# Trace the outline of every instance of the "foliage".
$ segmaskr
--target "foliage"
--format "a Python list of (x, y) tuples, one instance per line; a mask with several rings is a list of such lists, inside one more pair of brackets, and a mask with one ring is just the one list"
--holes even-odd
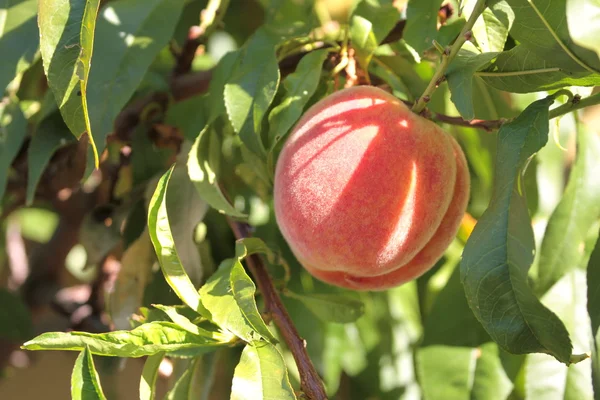
[[(73, 399), (111, 399), (103, 356), (146, 359), (139, 383), (140, 398), (195, 399), (313, 399), (475, 399), (600, 398), (600, 242), (600, 142), (596, 104), (600, 104), (599, 1), (574, 0), (296, 0), (229, 1), (225, 0), (0, 0), (0, 87), (0, 218), (4, 233), (0, 238), (0, 367), (9, 372), (9, 355), (17, 349), (79, 351), (70, 381)], [(336, 90), (363, 83), (382, 87), (441, 125), (459, 141), (467, 157), (472, 182), (470, 206), (456, 239), (433, 269), (416, 280), (384, 292), (352, 292), (327, 285), (310, 276), (294, 257), (275, 223), (272, 198), (274, 167), (287, 134), (308, 107)], [(175, 366), (167, 392), (159, 390), (165, 364)], [(60, 331), (46, 321), (66, 317), (69, 325)]]

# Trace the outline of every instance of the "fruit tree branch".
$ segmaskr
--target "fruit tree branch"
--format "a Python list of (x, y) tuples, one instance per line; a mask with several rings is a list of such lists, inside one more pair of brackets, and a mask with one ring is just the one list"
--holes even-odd
[(471, 31), (476, 21), (486, 7), (486, 0), (477, 0), (470, 17), (465, 24), (459, 35), (451, 47), (447, 47), (442, 54), (442, 59), (434, 75), (423, 93), (415, 104), (412, 109), (414, 113), (419, 113), (425, 108), (427, 103), (431, 98), (432, 93), (436, 90), (437, 86), (445, 79), (445, 72), (448, 67), (463, 45), (471, 36)]
[(549, 119), (552, 119), (561, 116), (570, 112), (590, 106), (600, 104), (600, 91), (598, 93), (582, 98), (575, 96), (571, 100), (564, 104), (549, 111)]
[[(283, 304), (274, 286), (270, 276), (264, 264), (258, 255), (251, 255), (245, 258), (246, 263), (256, 282), (265, 302), (266, 310), (272, 317), (295, 360), (299, 372), (301, 384), (301, 388), (308, 398), (312, 400), (322, 400), (327, 399), (326, 393), (321, 379), (310, 359), (306, 350), (306, 343), (300, 336), (295, 326)], [(249, 225), (229, 219), (228, 220), (237, 239), (241, 239), (250, 236)]]

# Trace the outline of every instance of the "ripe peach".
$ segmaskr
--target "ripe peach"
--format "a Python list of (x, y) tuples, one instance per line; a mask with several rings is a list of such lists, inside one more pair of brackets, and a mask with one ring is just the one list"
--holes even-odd
[(312, 106), (299, 121), (288, 138), (277, 161), (274, 186), (275, 215), (281, 231), (300, 263), (315, 277), (333, 285), (359, 290), (383, 290), (416, 278), (432, 267), (454, 238), (467, 206), (470, 180), (463, 152), (452, 137), (432, 122), (413, 113), (399, 99), (376, 87), (358, 86), (336, 92)]

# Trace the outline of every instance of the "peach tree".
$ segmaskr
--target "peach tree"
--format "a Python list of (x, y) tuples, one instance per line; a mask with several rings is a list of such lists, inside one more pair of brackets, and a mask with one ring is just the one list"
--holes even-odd
[(600, 106), (600, 3), (588, 0), (7, 0), (0, 2), (0, 88), (0, 222), (0, 369), (10, 381), (17, 359), (36, 357), (30, 350), (58, 350), (78, 352), (69, 385), (72, 399), (119, 398), (115, 385), (122, 364), (144, 362), (139, 384), (139, 399), (433, 399), (591, 399), (600, 397), (600, 360), (596, 340), (600, 325)]

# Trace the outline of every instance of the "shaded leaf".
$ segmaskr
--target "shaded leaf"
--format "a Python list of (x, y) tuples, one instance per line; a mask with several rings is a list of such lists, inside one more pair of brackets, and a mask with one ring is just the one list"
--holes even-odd
[(246, 146), (255, 153), (262, 156), (266, 155), (261, 136), (261, 129), (262, 121), (277, 91), (279, 83), (279, 69), (275, 53), (276, 39), (264, 30), (258, 30), (247, 42), (224, 88), (224, 100), (228, 116), (234, 129)]
[[(47, 0), (39, 2), (38, 19), (40, 34), (40, 48), (45, 72), (48, 78), (48, 84), (54, 95), (62, 116), (66, 124), (75, 137), (80, 138), (86, 131), (91, 133), (87, 105), (87, 86), (93, 49), (95, 26), (100, 0)], [(95, 148), (94, 139), (89, 134), (91, 146)], [(97, 153), (94, 153), (98, 166)]]
[(7, 183), (9, 174), (9, 170), (14, 159), (17, 155), (24, 141), (27, 134), (27, 121), (15, 99), (7, 102), (0, 102), (0, 199), (3, 198)]
[(403, 39), (419, 53), (433, 46), (432, 41), (437, 37), (437, 31), (438, 13), (443, 0), (409, 0), (406, 13), (407, 14), (406, 25), (403, 32)]
[(19, 296), (3, 288), (0, 288), (0, 304), (3, 304), (0, 308), (0, 338), (6, 340), (18, 342), (31, 338), (33, 334), (33, 326), (29, 310)]
[(184, 268), (178, 255), (173, 235), (171, 229), (167, 207), (166, 197), (169, 183), (174, 168), (173, 167), (160, 178), (150, 204), (148, 218), (148, 227), (151, 239), (164, 275), (166, 280), (181, 300), (191, 308), (204, 316), (208, 316), (202, 306), (199, 293), (191, 281)]
[(477, 73), (487, 84), (500, 90), (521, 93), (554, 89), (567, 86), (594, 86), (600, 84), (600, 74), (586, 72), (570, 72), (558, 66), (553, 59), (543, 59), (529, 48), (523, 45), (518, 45), (510, 50), (500, 53), (494, 62), (487, 68)]
[(195, 400), (199, 398), (199, 393), (200, 389), (198, 383), (199, 374), (198, 373), (201, 369), (201, 358), (197, 358), (192, 360), (183, 373), (177, 380), (165, 397), (166, 400)]
[(600, 338), (600, 252), (600, 241), (597, 241), (590, 257), (587, 267), (587, 311), (590, 317), (592, 341), (591, 340), (592, 350), (591, 358), (592, 368), (592, 381), (594, 392), (598, 398), (597, 394), (600, 393), (600, 354), (599, 350)]
[(566, 6), (567, 0), (505, 0), (513, 9), (515, 17), (510, 33), (513, 38), (538, 56), (545, 60), (550, 60), (559, 67), (571, 72), (600, 72), (600, 60), (594, 52), (576, 45), (571, 38), (566, 20)]
[(179, 258), (181, 263), (185, 269), (187, 274), (195, 286), (199, 286), (202, 281), (204, 274), (202, 263), (197, 245), (194, 239), (194, 235), (196, 227), (202, 220), (208, 209), (207, 203), (202, 200), (194, 184), (189, 178), (186, 166), (182, 163), (177, 163), (169, 180), (168, 189), (168, 195), (166, 198), (166, 207), (169, 218), (169, 223)]
[(234, 208), (223, 194), (220, 188), (215, 171), (215, 166), (218, 162), (221, 150), (218, 144), (218, 138), (209, 124), (200, 133), (196, 139), (190, 151), (187, 164), (189, 177), (194, 184), (198, 193), (203, 200), (221, 213), (240, 218), (248, 217)]
[(253, 400), (257, 399), (272, 400), (278, 400), (297, 399), (290, 384), (286, 366), (282, 357), (276, 347), (271, 344), (264, 342), (255, 343), (247, 345), (244, 349), (239, 363), (235, 369), (232, 386), (231, 400)]
[(577, 135), (577, 154), (575, 162), (570, 174), (569, 181), (562, 198), (549, 220), (541, 247), (536, 288), (537, 293), (544, 293), (566, 273), (579, 265), (584, 258), (585, 242), (595, 222), (600, 219), (600, 164), (600, 139), (596, 133), (589, 131), (580, 123)]
[(125, 0), (108, 4), (101, 10), (97, 19), (94, 44), (93, 65), (90, 72), (87, 91), (87, 102), (91, 131), (99, 153), (104, 149), (106, 136), (113, 130), (114, 120), (140, 84), (148, 68), (162, 48), (168, 44), (178, 20), (185, 1), (181, 0)]
[(569, 364), (572, 347), (568, 333), (559, 318), (539, 302), (528, 285), (527, 272), (533, 260), (534, 245), (532, 230), (519, 178), (529, 158), (545, 145), (549, 128), (548, 109), (554, 100), (549, 97), (531, 104), (518, 118), (502, 127), (498, 134), (498, 152), (493, 195), (489, 206), (478, 222), (465, 247), (461, 264), (461, 278), (469, 305), (477, 318), (490, 335), (503, 349), (516, 354), (539, 352), (551, 354), (561, 362)]
[(360, 318), (364, 313), (364, 304), (356, 296), (352, 296), (345, 294), (322, 294), (312, 293), (305, 295), (297, 294), (288, 290), (286, 295), (301, 302), (312, 312), (318, 317), (325, 322), (347, 323), (353, 322)]
[(447, 70), (447, 78), (452, 100), (462, 117), (468, 120), (472, 120), (475, 116), (473, 101), (473, 87), (474, 73), (487, 64), (495, 57), (497, 53), (487, 53), (477, 54), (465, 49), (461, 49)]
[(56, 151), (61, 148), (72, 142), (74, 139), (59, 112), (55, 112), (45, 118), (40, 122), (35, 131), (29, 144), (27, 155), (27, 184), (26, 203), (29, 205), (33, 202), (36, 189), (47, 165)]
[(71, 378), (71, 396), (72, 400), (105, 400), (106, 398), (102, 390), (99, 377), (94, 365), (92, 355), (88, 348), (86, 346), (78, 357), (74, 366)]
[(15, 77), (19, 73), (32, 62), (39, 43), (39, 36), (36, 18), (38, 1), (36, 0), (3, 0), (0, 4), (0, 15), (2, 15), (2, 24), (0, 27), (0, 54), (2, 54), (2, 62), (0, 62), (0, 93), (4, 93), (7, 86)]
[(156, 354), (162, 352), (172, 352), (184, 350), (198, 350), (208, 352), (229, 343), (215, 341), (199, 335), (195, 335), (170, 322), (151, 322), (142, 325), (130, 331), (116, 331), (100, 334), (73, 331), (68, 333), (58, 332), (50, 332), (42, 334), (24, 344), (23, 348), (27, 350), (83, 350), (87, 345), (91, 353), (106, 356), (131, 357), (138, 357)]
[(160, 365), (165, 355), (165, 352), (160, 352), (148, 357), (144, 365), (140, 382), (139, 393), (140, 391), (140, 400), (154, 400), (156, 393), (156, 382), (159, 372)]

